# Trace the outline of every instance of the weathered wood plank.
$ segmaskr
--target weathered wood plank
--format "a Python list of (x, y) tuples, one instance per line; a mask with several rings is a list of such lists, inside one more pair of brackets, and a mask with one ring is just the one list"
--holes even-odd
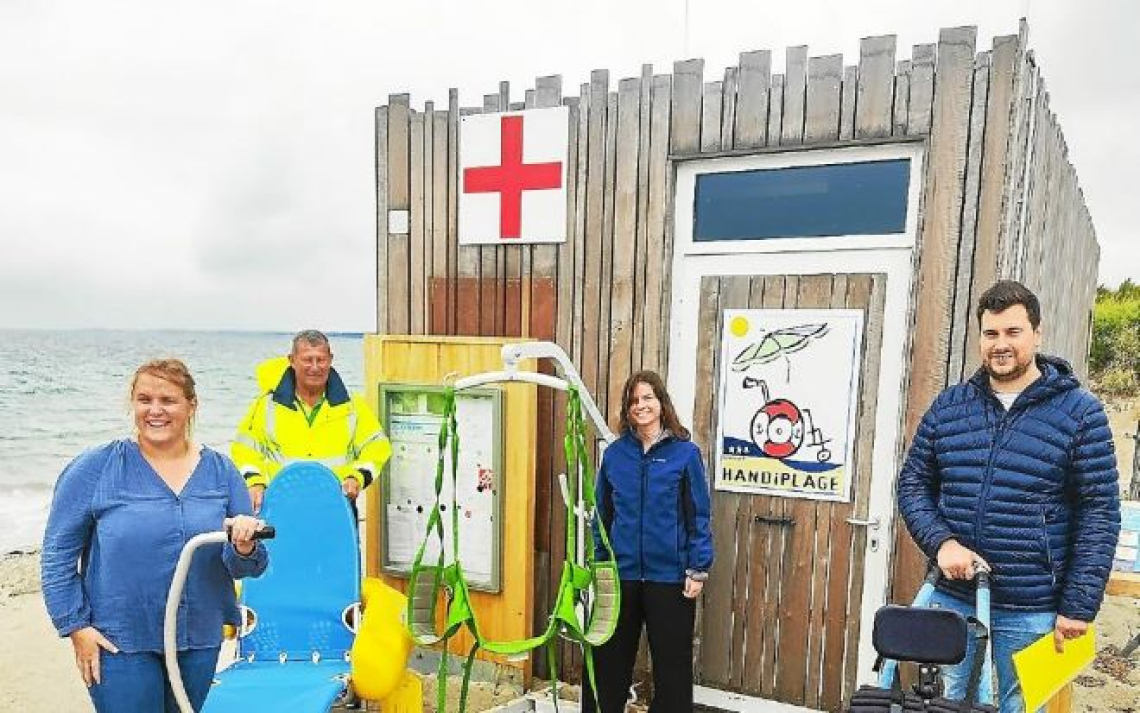
[(659, 299), (659, 295), (648, 295), (645, 288), (649, 260), (648, 249), (650, 182), (650, 160), (653, 70), (652, 65), (645, 64), (642, 68), (639, 90), (639, 118), (635, 255), (633, 270), (633, 312), (632, 335), (633, 352), (632, 369), (636, 371), (645, 368), (646, 351), (645, 342), (647, 300)]
[(814, 57), (809, 60), (806, 108), (804, 120), (804, 143), (832, 142), (838, 139), (840, 119), (843, 60), (842, 55), (837, 54), (823, 57)]
[(449, 92), (448, 107), (446, 113), (446, 153), (444, 157), (447, 187), (446, 220), (445, 224), (447, 259), (447, 277), (450, 284), (447, 299), (447, 311), (446, 334), (457, 335), (457, 307), (460, 285), (459, 275), (458, 227), (459, 176), (458, 161), (458, 139), (459, 117), (458, 92), (453, 87)]
[(771, 67), (771, 53), (765, 50), (740, 53), (739, 60), (738, 86), (734, 120), (734, 138), (731, 146), (735, 148), (748, 148), (764, 146), (768, 140), (768, 116)]
[(723, 83), (719, 81), (705, 82), (703, 89), (700, 148), (701, 152), (714, 152), (719, 151), (721, 147), (723, 94)]
[(784, 86), (785, 79), (783, 74), (774, 74), (772, 80), (769, 95), (769, 113), (767, 122), (767, 133), (768, 145), (779, 145), (782, 131)]
[(808, 46), (787, 47), (783, 102), (783, 113), (780, 140), (780, 145), (803, 143), (807, 82)]
[(846, 66), (844, 70), (844, 76), (841, 90), (842, 100), (839, 135), (841, 141), (851, 140), (854, 136), (855, 128), (856, 98), (858, 87), (858, 74), (859, 70), (857, 66)]
[[(508, 281), (510, 277), (508, 270), (508, 254), (513, 254), (515, 258), (514, 262), (517, 269), (518, 257), (517, 246), (509, 246), (502, 244), (493, 247), (493, 297), (490, 331), (484, 334), (499, 336), (509, 334), (506, 324), (508, 315), (507, 304)], [(510, 100), (509, 82), (500, 80), (498, 96), (494, 102), (492, 111), (503, 112), (512, 111)], [(483, 263), (485, 269), (488, 264), (487, 259), (488, 247), (483, 247)], [(485, 273), (482, 278), (485, 287), (488, 283)]]
[(901, 136), (906, 134), (909, 109), (911, 60), (898, 61), (897, 72), (894, 79), (894, 89), (892, 135)]
[(669, 255), (666, 251), (666, 231), (668, 207), (671, 203), (668, 191), (670, 185), (669, 172), (671, 84), (669, 75), (653, 76), (651, 92), (651, 113), (649, 117), (648, 188), (645, 263), (645, 302), (643, 344), (643, 368), (662, 371), (668, 339), (668, 325), (663, 319), (665, 303), (669, 298), (669, 292), (662, 280)]
[(458, 242), (458, 206), (462, 199), (460, 191), (462, 179), (459, 168), (459, 130), (461, 119), (466, 110), (460, 110), (457, 90), (452, 89), (449, 94), (449, 169), (453, 199), (449, 204), (449, 221), (455, 241), (448, 246), (453, 250), (456, 269), (456, 300), (453, 311), (455, 323), (454, 333), (461, 335), (479, 335), (480, 287), (479, 283), (480, 265), (479, 247), (474, 246), (460, 246)]
[[(1010, 178), (1012, 140), (1015, 78), (1018, 50), (1018, 36), (994, 37), (988, 78), (989, 90), (986, 107), (984, 143), (978, 205), (977, 234), (971, 294), (978, 295), (997, 280), (1004, 185)], [(968, 360), (978, 351), (978, 330), (971, 328), (967, 330), (965, 353)]]
[(637, 257), (636, 253), (638, 156), (640, 119), (641, 83), (639, 79), (624, 79), (619, 82), (616, 127), (616, 153), (614, 215), (609, 325), (609, 392), (607, 402), (610, 413), (621, 409), (621, 392), (624, 381), (632, 372), (633, 361), (634, 271)]
[(671, 153), (679, 155), (696, 154), (700, 149), (700, 131), (702, 108), (703, 60), (694, 59), (674, 63), (674, 69), (671, 102)]
[(572, 291), (573, 304), (571, 334), (571, 357), (578, 366), (580, 374), (585, 367), (582, 344), (584, 340), (583, 328), (585, 299), (584, 291), (586, 268), (585, 246), (588, 222), (587, 217), (587, 209), (590, 187), (587, 182), (590, 173), (591, 155), (589, 146), (590, 136), (590, 124), (591, 84), (585, 83), (580, 86), (579, 127), (579, 168), (575, 237)]
[(448, 111), (437, 110), (432, 113), (431, 179), (432, 183), (431, 264), (431, 283), (440, 285), (439, 289), (430, 293), (432, 301), (430, 305), (431, 314), (430, 323), (435, 326), (428, 332), (435, 334), (449, 334), (449, 307), (453, 301), (454, 281), (449, 278), (451, 271), (449, 264), (450, 252), (448, 222), (449, 186), (448, 163)]
[(722, 149), (731, 149), (734, 144), (733, 134), (735, 123), (736, 101), (738, 90), (738, 68), (729, 66), (725, 71), (722, 87), (722, 104), (720, 134), (720, 145)]
[(410, 204), (411, 208), (409, 242), (409, 290), (408, 309), (409, 315), (408, 334), (422, 334), (426, 331), (425, 316), (426, 312), (425, 259), (427, 252), (426, 238), (427, 228), (425, 205), (425, 127), (425, 118), (430, 119), (430, 113), (414, 112), (410, 119)]
[(595, 395), (599, 392), (599, 361), (598, 347), (601, 333), (602, 265), (605, 211), (604, 213), (606, 157), (606, 129), (609, 75), (607, 70), (596, 70), (591, 73), (589, 92), (587, 189), (586, 202), (586, 229), (582, 257), (585, 265), (584, 280), (580, 284), (583, 294), (583, 306), (581, 327), (582, 351), (580, 365), (581, 376), (587, 389)]
[(1004, 182), (1002, 222), (999, 236), (997, 274), (999, 278), (1016, 279), (1016, 247), (1020, 239), (1027, 178), (1030, 159), (1032, 130), (1035, 114), (1033, 107), (1037, 95), (1034, 90), (1036, 69), (1025, 49), (1027, 40), (1027, 27), (1023, 21), (1019, 35), (1015, 66), (1013, 97), (1014, 102), (1010, 143), (1009, 168)]
[(966, 351), (968, 335), (974, 332), (970, 312), (974, 294), (972, 290), (977, 236), (977, 225), (981, 170), (984, 159), (983, 150), (986, 106), (988, 101), (990, 58), (989, 53), (979, 53), (975, 59), (969, 124), (965, 184), (963, 197), (962, 224), (957, 254), (956, 284), (952, 298), (952, 314), (947, 373), (947, 381), (952, 382), (960, 381), (971, 361), (971, 354)]
[(376, 298), (376, 331), (382, 334), (388, 331), (388, 245), (389, 241), (388, 228), (388, 211), (389, 207), (388, 192), (388, 106), (382, 106), (375, 109), (375, 149), (376, 211), (377, 228), (376, 235), (376, 258), (375, 271), (377, 283)]
[(409, 151), (410, 147), (409, 138), (410, 96), (406, 94), (389, 95), (388, 114), (389, 118), (388, 129), (388, 142), (389, 192), (388, 196), (389, 208), (395, 210), (408, 210), (410, 206)]
[[(699, 153), (699, 122), (701, 114), (701, 91), (703, 80), (703, 60), (694, 59), (675, 63), (671, 102), (670, 141), (672, 153), (680, 155)], [(670, 323), (672, 272), (673, 238), (672, 212), (667, 211), (663, 242), (662, 283), (663, 288), (660, 323), (666, 336), (662, 339), (658, 359), (659, 372), (667, 373), (669, 356), (667, 335)], [(667, 170), (664, 193), (668, 202), (673, 190), (672, 171)]]
[(857, 138), (877, 138), (891, 135), (894, 81), (896, 37), (892, 35), (863, 38), (860, 47), (858, 101), (855, 134)]
[(909, 90), (907, 133), (911, 135), (925, 135), (931, 133), (931, 110), (934, 93), (935, 64), (937, 53), (936, 44), (921, 44), (914, 47), (912, 55)]
[[(388, 149), (388, 172), (389, 208), (396, 210), (410, 210), (410, 98), (406, 94), (389, 96)], [(388, 247), (387, 278), (388, 332), (395, 334), (405, 334), (409, 331), (410, 273), (410, 257), (409, 234), (390, 235)]]
[(617, 155), (618, 97), (617, 92), (610, 92), (607, 96), (605, 143), (605, 183), (603, 193), (603, 228), (601, 244), (602, 257), (599, 302), (599, 321), (597, 352), (598, 372), (595, 396), (602, 413), (609, 413), (610, 406), (608, 398), (609, 394), (611, 334), (612, 330), (611, 311), (613, 274), (614, 226), (616, 188), (616, 161)]

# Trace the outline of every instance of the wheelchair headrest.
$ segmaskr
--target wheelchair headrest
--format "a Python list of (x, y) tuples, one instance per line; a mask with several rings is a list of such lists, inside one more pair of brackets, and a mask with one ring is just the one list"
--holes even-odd
[(878, 654), (886, 659), (931, 664), (958, 664), (965, 658), (968, 636), (968, 625), (965, 617), (956, 612), (944, 609), (887, 605), (876, 612), (873, 630), (872, 643)]

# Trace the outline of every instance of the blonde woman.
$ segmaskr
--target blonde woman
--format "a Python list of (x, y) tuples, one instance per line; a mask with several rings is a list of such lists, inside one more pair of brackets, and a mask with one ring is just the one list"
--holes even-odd
[(179, 615), (178, 657), (185, 686), (196, 711), (204, 704), (218, 656), (223, 623), (239, 622), (232, 579), (262, 574), (268, 563), (266, 549), (251, 538), (258, 527), (244, 482), (228, 457), (193, 442), (191, 426), (198, 404), (194, 380), (181, 360), (166, 359), (147, 362), (136, 370), (129, 389), (136, 436), (100, 445), (81, 454), (65, 468), (57, 482), (43, 543), (42, 574), (44, 601), (60, 636), (71, 638), (77, 666), (97, 712), (178, 712), (163, 666), (163, 621), (166, 596), (181, 548), (192, 536), (230, 526), (231, 542), (199, 550), (191, 567)]

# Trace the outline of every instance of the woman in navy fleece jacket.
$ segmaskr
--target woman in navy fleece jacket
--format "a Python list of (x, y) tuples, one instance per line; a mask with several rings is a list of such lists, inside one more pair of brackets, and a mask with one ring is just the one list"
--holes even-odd
[(595, 651), (598, 701), (587, 684), (583, 701), (583, 712), (619, 713), (624, 710), (643, 624), (646, 628), (652, 658), (655, 694), (650, 713), (692, 712), (693, 688), (692, 663), (695, 604), (713, 561), (709, 492), (701, 452), (680, 423), (660, 376), (650, 370), (632, 374), (623, 388), (620, 438), (606, 449), (597, 480), (597, 514), (607, 527), (620, 572), (622, 593), (620, 617), (613, 638)]

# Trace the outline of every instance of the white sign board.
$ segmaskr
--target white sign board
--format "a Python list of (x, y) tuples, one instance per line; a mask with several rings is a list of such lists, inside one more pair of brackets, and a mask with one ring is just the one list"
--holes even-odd
[(851, 499), (853, 441), (857, 412), (863, 315), (860, 310), (788, 310), (728, 310), (724, 311), (715, 482), (717, 490), (845, 502)]
[[(439, 458), (438, 437), (445, 420), (427, 404), (441, 402), (429, 392), (418, 394), (411, 388), (401, 394), (394, 386), (381, 394), (389, 402), (385, 404), (386, 428), (392, 447), (392, 455), (386, 466), (383, 558), (382, 565), (386, 572), (402, 575), (410, 571), (419, 547), (426, 542), (423, 563), (436, 564), (441, 546), (436, 533), (428, 531), (427, 524), (435, 503), (435, 480)], [(500, 401), (487, 390), (465, 393), (456, 400), (456, 419), (460, 442), (457, 473), (458, 488), (454, 497), (458, 506), (460, 535), (458, 558), (473, 588), (494, 591), (499, 590), (499, 499), (502, 491), (500, 455), (497, 447)], [(444, 528), (445, 562), (454, 561), (451, 458), (446, 452), (440, 502)]]
[(569, 112), (567, 106), (516, 112), (473, 115), (461, 117), (459, 150), (460, 190), (458, 225), (460, 245), (540, 243), (560, 243), (566, 240), (567, 165), (569, 126)]

